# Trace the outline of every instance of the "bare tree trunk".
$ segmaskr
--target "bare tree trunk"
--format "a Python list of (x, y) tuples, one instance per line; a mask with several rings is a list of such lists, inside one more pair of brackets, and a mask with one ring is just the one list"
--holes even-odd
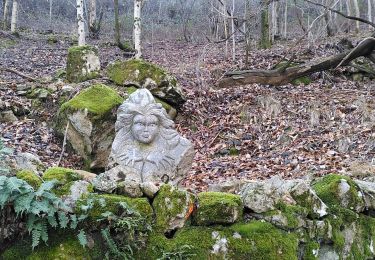
[[(360, 12), (358, 2), (358, 0), (353, 0), (355, 15), (356, 17), (360, 17)], [(360, 28), (360, 24), (359, 21), (357, 21), (355, 22), (356, 26), (356, 33), (359, 33)]]
[(245, 32), (246, 50), (245, 64), (248, 65), (249, 63), (250, 44), (250, 0), (245, 0), (245, 28), (246, 26)]
[(90, 0), (89, 2), (88, 23), (89, 33), (90, 37), (95, 38), (96, 38), (97, 32), (97, 7), (96, 0)]
[(115, 40), (117, 45), (120, 46), (121, 44), (120, 28), (119, 17), (119, 5), (118, 0), (114, 0), (114, 10), (115, 34)]
[(275, 36), (276, 36), (278, 31), (277, 16), (277, 2), (273, 1), (272, 0), (271, 7), (271, 25), (270, 36), (271, 42), (272, 44), (275, 40)]
[(223, 0), (222, 11), (223, 18), (224, 32), (224, 39), (226, 39), (225, 44), (225, 58), (228, 59), (228, 39), (227, 41), (228, 37), (228, 19), (226, 17), (226, 9), (227, 11), (226, 4), (226, 0)]
[(285, 0), (284, 16), (284, 27), (283, 36), (285, 40), (287, 37), (287, 33), (288, 17), (288, 2), (289, 1)]
[(53, 0), (49, 0), (49, 28), (52, 32), (52, 18), (53, 4)]
[(135, 53), (136, 51), (135, 57), (136, 59), (140, 59), (142, 57), (141, 42), (141, 15), (142, 1), (144, 0), (134, 0), (134, 41)]
[(84, 15), (84, 11), (83, 0), (77, 0), (77, 11), (78, 29), (78, 46), (83, 46), (86, 44), (85, 39), (85, 26)]
[(269, 4), (267, 0), (262, 0), (261, 3), (261, 35), (260, 44), (259, 44), (261, 49), (267, 49), (271, 47), (269, 21), (269, 15), (268, 6)]
[[(368, 20), (371, 21), (372, 21), (372, 5), (371, 0), (369, 0), (367, 1), (368, 9)], [(369, 27), (370, 30), (373, 29), (373, 28), (370, 24)]]
[(18, 12), (18, 0), (13, 0), (12, 12), (11, 23), (11, 33), (15, 33), (16, 31), (17, 24)]
[(3, 12), (3, 30), (7, 30), (8, 28), (8, 19), (9, 5), (9, 1), (11, 0), (3, 0), (5, 1), (3, 7), (4, 7)]
[(232, 59), (233, 63), (235, 61), (236, 51), (236, 46), (235, 31), (234, 16), (235, 4), (235, 0), (232, 0), (232, 12), (231, 19), (232, 35)]

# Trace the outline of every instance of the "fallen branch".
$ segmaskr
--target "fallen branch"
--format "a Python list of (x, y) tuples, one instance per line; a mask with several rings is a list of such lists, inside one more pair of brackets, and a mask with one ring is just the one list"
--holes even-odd
[(62, 149), (59, 159), (57, 163), (57, 167), (59, 166), (63, 157), (64, 151), (65, 153), (65, 148), (67, 140), (68, 128), (69, 130), (69, 123), (70, 125), (69, 120), (66, 126), (64, 136)]
[(237, 85), (243, 85), (257, 83), (267, 85), (284, 85), (298, 78), (309, 75), (313, 73), (328, 70), (347, 65), (353, 60), (362, 56), (366, 57), (373, 61), (375, 60), (375, 38), (369, 37), (360, 42), (355, 48), (350, 51), (312, 62), (293, 67), (269, 70), (252, 70), (236, 71), (225, 73), (223, 78), (217, 82), (217, 87), (222, 88)]
[(0, 67), (0, 71), (5, 71), (10, 72), (16, 74), (21, 77), (28, 79), (30, 81), (34, 82), (38, 81), (38, 80), (30, 76), (24, 74), (16, 70), (8, 68)]

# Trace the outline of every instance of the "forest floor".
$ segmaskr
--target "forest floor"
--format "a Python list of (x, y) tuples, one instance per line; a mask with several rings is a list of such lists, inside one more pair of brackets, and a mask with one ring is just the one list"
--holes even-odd
[[(352, 67), (312, 75), (313, 82), (307, 85), (288, 85), (276, 87), (255, 84), (239, 87), (235, 86), (225, 89), (215, 89), (215, 82), (224, 71), (245, 67), (244, 47), (239, 47), (235, 63), (224, 57), (224, 44), (197, 44), (180, 42), (165, 41), (144, 45), (144, 58), (161, 65), (177, 77), (187, 95), (188, 100), (177, 117), (176, 124), (178, 131), (194, 143), (196, 151), (195, 159), (191, 170), (182, 183), (191, 190), (206, 190), (209, 185), (235, 179), (264, 179), (274, 175), (279, 175), (285, 178), (300, 177), (308, 175), (322, 175), (334, 172), (358, 174), (364, 171), (375, 171), (372, 166), (375, 153), (375, 82), (366, 76), (362, 79), (354, 81)], [(0, 123), (0, 135), (8, 146), (14, 148), (16, 152), (30, 152), (38, 155), (47, 166), (55, 166), (61, 153), (62, 143), (54, 134), (50, 123), (57, 110), (58, 91), (54, 93), (43, 111), (32, 111), (31, 100), (20, 94), (23, 87), (36, 84), (14, 74), (0, 71), (0, 101), (7, 106), (18, 107), (21, 112), (26, 111), (17, 123)], [(67, 50), (71, 43), (68, 36), (56, 36), (56, 43), (47, 43), (51, 36), (31, 34), (12, 40), (0, 37), (0, 66), (14, 69), (36, 78), (52, 79), (58, 70), (65, 68)], [(290, 59), (291, 53), (297, 52), (298, 61), (305, 61), (338, 53), (337, 39), (318, 43), (310, 50), (305, 47), (293, 48), (278, 43), (270, 50), (255, 50), (250, 53), (248, 68), (270, 69), (285, 57)], [(99, 46), (102, 68), (116, 59), (124, 59), (123, 54), (113, 45), (98, 41), (91, 43)], [(70, 152), (65, 152), (60, 166), (78, 168), (82, 167), (82, 159)], [(58, 81), (53, 83), (58, 90), (67, 85), (80, 88), (90, 85), (91, 81), (78, 85)]]

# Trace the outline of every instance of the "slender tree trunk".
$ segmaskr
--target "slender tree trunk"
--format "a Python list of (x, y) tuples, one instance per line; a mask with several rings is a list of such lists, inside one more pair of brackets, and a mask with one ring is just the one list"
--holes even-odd
[(18, 0), (13, 0), (12, 12), (11, 23), (11, 32), (14, 33), (16, 32), (17, 23), (18, 13)]
[(8, 28), (8, 19), (9, 13), (8, 15), (9, 9), (9, 4), (10, 0), (3, 0), (5, 1), (3, 7), (4, 8), (3, 11), (3, 30), (7, 30)]
[(95, 38), (95, 37), (97, 33), (97, 7), (96, 0), (90, 0), (89, 3), (89, 11), (88, 15), (89, 25), (89, 31), (90, 37)]
[[(346, 0), (347, 14), (348, 16), (352, 16), (351, 0)], [(348, 32), (352, 30), (351, 29), (353, 21), (349, 21), (347, 22), (348, 24)]]
[[(371, 21), (372, 21), (372, 5), (371, 0), (367, 0), (368, 10), (368, 20)], [(373, 28), (370, 24), (369, 27), (370, 30), (373, 29)]]
[[(358, 2), (358, 0), (353, 0), (355, 15), (356, 17), (360, 17), (360, 12)], [(359, 33), (360, 27), (360, 22), (358, 21), (355, 22), (356, 26), (356, 33)]]
[(228, 33), (228, 19), (226, 17), (226, 10), (227, 12), (226, 4), (226, 0), (223, 0), (222, 11), (223, 17), (224, 33), (225, 45), (225, 58), (228, 59)]
[(283, 36), (285, 40), (287, 37), (287, 33), (288, 17), (288, 2), (289, 1), (285, 0), (284, 16), (284, 29)]
[(246, 51), (245, 64), (248, 65), (249, 63), (250, 44), (250, 0), (245, 0), (245, 28), (246, 26), (245, 33), (246, 47)]
[(115, 40), (117, 45), (120, 46), (121, 44), (120, 28), (119, 17), (119, 5), (118, 0), (114, 0), (114, 10), (115, 34)]
[(141, 42), (141, 15), (142, 1), (144, 0), (134, 0), (134, 41), (135, 53), (136, 51), (135, 57), (136, 59), (140, 59), (142, 57)]
[(86, 44), (85, 39), (85, 28), (84, 15), (84, 11), (83, 0), (77, 0), (77, 11), (78, 29), (78, 46), (83, 46)]
[(262, 7), (261, 14), (261, 35), (260, 44), (259, 44), (261, 49), (266, 49), (271, 47), (270, 34), (269, 16), (268, 5), (268, 1), (266, 0), (262, 0), (261, 3), (261, 9)]
[(53, 0), (49, 0), (49, 29), (52, 30), (52, 18), (53, 4)]
[(233, 63), (235, 61), (236, 51), (236, 47), (235, 30), (234, 16), (235, 4), (235, 0), (232, 0), (232, 12), (231, 19), (232, 17), (231, 21), (232, 33), (232, 59)]

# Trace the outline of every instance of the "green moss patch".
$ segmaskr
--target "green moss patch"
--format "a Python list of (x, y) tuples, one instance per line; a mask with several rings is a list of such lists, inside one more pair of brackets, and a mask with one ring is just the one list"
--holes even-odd
[(171, 223), (176, 220), (181, 221), (189, 217), (189, 208), (194, 206), (194, 200), (191, 194), (183, 190), (179, 190), (175, 188), (170, 185), (164, 185), (160, 188), (159, 192), (153, 202), (153, 207), (156, 215), (156, 219), (155, 228), (160, 231), (163, 232), (167, 231), (171, 226)]
[(45, 181), (57, 180), (59, 185), (63, 185), (73, 181), (81, 180), (83, 178), (73, 170), (71, 169), (60, 167), (51, 167), (44, 172), (43, 176), (42, 176)]
[(61, 260), (82, 259), (94, 259), (96, 255), (93, 254), (98, 252), (96, 248), (92, 249), (84, 248), (80, 245), (78, 239), (74, 233), (62, 232), (54, 232), (50, 232), (50, 237), (47, 245), (43, 243), (32, 251), (31, 246), (31, 238), (26, 238), (19, 241), (13, 246), (5, 251), (1, 256), (0, 254), (0, 259), (9, 260), (19, 259), (34, 260), (38, 260), (57, 259)]
[(231, 227), (232, 230), (239, 233), (243, 239), (238, 239), (232, 238), (231, 240), (233, 247), (233, 259), (275, 259), (282, 260), (280, 259), (290, 260), (297, 259), (298, 243), (298, 239), (296, 235), (292, 233), (287, 233), (278, 229), (269, 223), (260, 221), (253, 221), (246, 224), (236, 224)]
[(96, 85), (84, 90), (78, 95), (69, 101), (65, 103), (61, 106), (60, 112), (67, 110), (71, 111), (82, 110), (87, 109), (91, 113), (97, 117), (101, 117), (106, 114), (110, 112), (115, 107), (119, 105), (123, 102), (123, 98), (117, 94), (117, 92), (111, 88), (104, 85)]
[[(325, 203), (329, 206), (340, 206), (347, 207), (353, 209), (357, 208), (359, 205), (363, 205), (363, 198), (359, 194), (359, 190), (357, 186), (353, 180), (346, 176), (338, 175), (334, 174), (330, 174), (325, 176), (313, 184), (313, 188), (318, 196)], [(341, 182), (346, 182), (350, 186), (349, 191), (344, 194), (344, 197), (340, 196), (339, 186)]]
[(88, 198), (80, 200), (77, 204), (76, 209), (77, 214), (83, 214), (87, 213), (82, 209), (86, 205), (89, 200), (93, 201), (93, 207), (87, 211), (88, 216), (91, 220), (96, 221), (103, 218), (102, 214), (106, 212), (111, 212), (116, 215), (120, 213), (122, 209), (119, 203), (124, 202), (128, 204), (132, 208), (141, 214), (141, 216), (145, 218), (150, 221), (152, 220), (153, 212), (151, 206), (146, 198), (131, 198), (119, 195), (105, 194), (91, 194)]
[(198, 207), (197, 211), (194, 216), (194, 222), (198, 225), (227, 224), (234, 223), (242, 216), (243, 209), (242, 202), (240, 196), (228, 193), (214, 192), (203, 192), (198, 195)]
[[(152, 79), (158, 86), (165, 80), (168, 75), (165, 70), (156, 65), (143, 60), (137, 59), (131, 59), (126, 61), (117, 61), (111, 64), (107, 68), (107, 73), (109, 78), (114, 82), (119, 85), (123, 85), (128, 82), (138, 82), (141, 87), (144, 84), (147, 78)], [(170, 82), (174, 85), (178, 84), (176, 80)]]
[(16, 175), (16, 177), (25, 181), (29, 184), (36, 190), (39, 188), (42, 183), (42, 180), (38, 175), (31, 171), (27, 170), (21, 170), (23, 171), (19, 171)]

